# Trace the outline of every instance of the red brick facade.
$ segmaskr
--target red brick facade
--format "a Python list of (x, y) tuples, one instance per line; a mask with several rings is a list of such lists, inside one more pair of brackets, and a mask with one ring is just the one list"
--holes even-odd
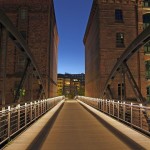
[[(128, 46), (137, 36), (143, 29), (143, 22), (142, 18), (143, 12), (141, 0), (137, 3), (131, 0), (94, 0), (86, 30), (84, 38), (85, 50), (85, 95), (92, 97), (103, 97), (103, 92), (104, 86), (113, 67), (117, 61), (120, 56)], [(146, 91), (147, 81), (145, 77), (145, 58), (144, 53), (142, 48), (139, 53), (135, 53), (130, 59), (127, 63), (137, 84), (143, 95), (146, 99)], [(110, 88), (113, 94), (113, 98), (120, 99), (118, 95), (118, 85), (123, 83), (122, 78), (122, 73), (123, 72), (119, 71), (116, 76), (112, 83)], [(126, 94), (128, 99), (135, 99), (135, 96), (131, 86), (128, 80), (125, 76)], [(117, 33), (124, 33), (124, 46), (120, 47), (116, 46), (116, 37)], [(115, 9), (122, 11), (123, 15), (123, 19), (121, 22), (115, 20)]]
[[(57, 60), (58, 38), (57, 27), (54, 10), (53, 0), (21, 0), (23, 1), (17, 0), (0, 0), (0, 9), (3, 9), (12, 21), (13, 23), (18, 29), (25, 38), (30, 49), (40, 70), (43, 79), (46, 92), (46, 97), (53, 97), (57, 95), (57, 88), (56, 84), (57, 80)], [(20, 72), (23, 72), (24, 68), (20, 65), (24, 62), (24, 57), (20, 51), (13, 44), (10, 39), (8, 39), (7, 54), (7, 62), (6, 66), (7, 70), (6, 91), (6, 103), (10, 103), (13, 102), (14, 96), (14, 92), (16, 81), (20, 82)], [(25, 83), (24, 87), (26, 91), (26, 93), (22, 100), (29, 100), (37, 98), (38, 89), (37, 84), (37, 79), (33, 80), (32, 73), (32, 68), (28, 74)], [(33, 88), (33, 92), (31, 92), (31, 87)], [(2, 92), (2, 86), (0, 90)]]

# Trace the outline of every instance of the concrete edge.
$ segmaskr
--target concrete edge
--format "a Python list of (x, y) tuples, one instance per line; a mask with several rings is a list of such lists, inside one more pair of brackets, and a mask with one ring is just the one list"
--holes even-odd
[(130, 139), (134, 142), (141, 146), (142, 147), (147, 150), (150, 150), (150, 138), (146, 136), (143, 135), (143, 134), (136, 131), (128, 126), (127, 126), (124, 124), (105, 114), (90, 106), (79, 100), (77, 100), (78, 102), (86, 108), (97, 116), (101, 118), (106, 122), (112, 126), (114, 128), (124, 135)]
[(3, 149), (6, 150), (12, 150), (16, 149), (14, 150), (24, 149), (28, 149), (34, 140), (40, 133), (42, 130), (46, 125), (49, 121), (55, 114), (63, 104), (64, 102), (64, 100), (63, 100), (55, 106), (40, 118), (28, 128), (15, 138), (6, 145)]

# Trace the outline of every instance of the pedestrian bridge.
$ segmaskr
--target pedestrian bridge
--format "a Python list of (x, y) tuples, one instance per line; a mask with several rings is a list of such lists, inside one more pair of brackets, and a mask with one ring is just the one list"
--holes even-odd
[[(149, 134), (150, 136), (149, 128), (145, 121), (143, 113), (144, 111), (148, 112), (150, 108), (139, 105), (139, 107), (132, 104), (131, 105), (120, 102), (109, 101), (91, 98), (83, 97), (78, 97), (74, 100), (67, 100), (63, 97), (59, 97), (51, 99), (28, 103), (30, 104), (20, 105), (20, 104), (13, 108), (9, 107), (7, 112), (1, 112), (1, 129), (3, 128), (1, 135), (1, 146), (5, 143), (6, 145), (2, 148), (8, 150), (14, 149), (17, 150), (35, 149), (48, 150), (98, 150), (100, 149), (105, 150), (114, 149), (118, 150), (120, 149), (124, 150), (133, 149), (137, 150), (146, 149), (150, 149), (150, 141)], [(135, 113), (137, 117), (140, 115), (139, 119), (140, 125), (135, 117)], [(18, 134), (14, 139), (14, 136), (16, 133)]]

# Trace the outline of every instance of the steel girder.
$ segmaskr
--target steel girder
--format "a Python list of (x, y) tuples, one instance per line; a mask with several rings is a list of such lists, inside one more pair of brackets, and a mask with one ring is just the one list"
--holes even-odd
[[(120, 57), (114, 66), (105, 84), (103, 91), (103, 96), (105, 95), (106, 91), (111, 84), (112, 80), (114, 79), (117, 72), (123, 63), (128, 61), (132, 55), (138, 51), (140, 47), (146, 44), (146, 43), (150, 41), (150, 26), (148, 27), (139, 35), (135, 39), (127, 48)], [(143, 99), (140, 99), (140, 101), (143, 101)]]
[(30, 60), (30, 61), (33, 66), (34, 73), (36, 76), (37, 80), (39, 80), (39, 83), (41, 87), (42, 85), (43, 92), (45, 95), (45, 90), (42, 77), (40, 73), (39, 69), (35, 60), (26, 42), (21, 34), (22, 33), (19, 33), (17, 29), (13, 24), (11, 21), (1, 9), (0, 11), (0, 24), (2, 24), (2, 25), (8, 32), (9, 36), (12, 40), (16, 46), (17, 47), (21, 50), (28, 60)]

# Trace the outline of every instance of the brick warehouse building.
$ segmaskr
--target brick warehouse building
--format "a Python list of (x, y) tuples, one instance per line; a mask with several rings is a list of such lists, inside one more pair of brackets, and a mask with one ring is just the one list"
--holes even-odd
[[(0, 0), (0, 8), (6, 13), (25, 39), (36, 61), (41, 73), (42, 77), (44, 81), (44, 85), (46, 89), (46, 97), (53, 97), (57, 95), (57, 67), (58, 35), (56, 22), (54, 9), (53, 0)], [(25, 67), (26, 60), (22, 54), (14, 45), (10, 39), (8, 39), (7, 53), (6, 72), (7, 77), (6, 82), (6, 103), (14, 102), (14, 94), (20, 80), (21, 75)], [(37, 99), (38, 88), (36, 88), (36, 79), (34, 82), (32, 75), (26, 79), (25, 88), (24, 86), (25, 91), (25, 95), (23, 96), (21, 100), (26, 100)], [(2, 85), (0, 88), (0, 102), (2, 98)]]
[[(85, 95), (92, 97), (103, 97), (103, 92), (104, 86), (109, 75), (118, 58), (124, 51), (127, 47), (137, 36), (146, 27), (150, 24), (150, 1), (148, 0), (140, 1), (142, 0), (94, 0), (88, 22), (86, 30), (84, 37), (85, 53)], [(150, 75), (150, 58), (149, 56), (150, 52), (150, 47), (148, 43), (129, 59), (127, 63), (138, 86), (142, 94), (145, 99), (149, 99), (150, 93), (150, 81), (149, 83)], [(124, 93), (126, 92), (126, 99), (133, 100), (135, 99), (135, 95), (129, 82), (127, 78), (124, 74), (120, 69), (112, 83), (110, 88), (113, 94), (113, 99), (125, 99)]]

